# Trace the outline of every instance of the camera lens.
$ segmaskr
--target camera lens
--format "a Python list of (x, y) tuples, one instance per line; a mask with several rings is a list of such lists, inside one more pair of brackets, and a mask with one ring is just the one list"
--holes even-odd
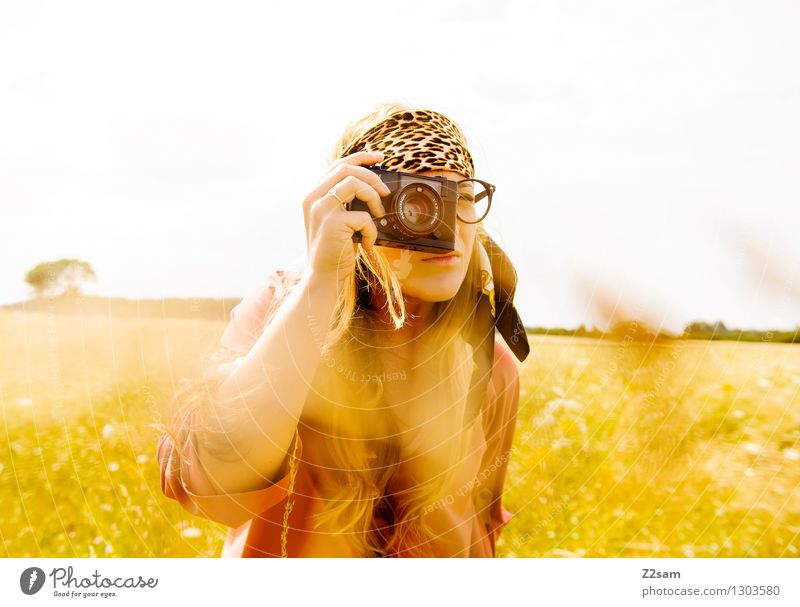
[(424, 235), (433, 231), (441, 216), (441, 197), (433, 188), (425, 184), (413, 183), (404, 188), (397, 196), (397, 216), (402, 227), (413, 235)]

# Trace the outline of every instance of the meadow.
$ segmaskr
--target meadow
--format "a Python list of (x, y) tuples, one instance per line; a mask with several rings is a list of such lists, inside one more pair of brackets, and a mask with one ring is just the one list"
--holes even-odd
[[(531, 335), (532, 354), (521, 367), (521, 399), (504, 503), (515, 516), (498, 543), (498, 556), (513, 557), (683, 557), (797, 557), (800, 543), (800, 347), (794, 345), (677, 340), (653, 345), (626, 338), (617, 342)], [(0, 310), (0, 497), (0, 540), (5, 557), (206, 557), (219, 555), (227, 527), (191, 515), (161, 494), (155, 448), (159, 433), (154, 427), (181, 377), (196, 371), (200, 356), (214, 346), (225, 327), (222, 320), (114, 315), (97, 312), (62, 314), (44, 310)]]

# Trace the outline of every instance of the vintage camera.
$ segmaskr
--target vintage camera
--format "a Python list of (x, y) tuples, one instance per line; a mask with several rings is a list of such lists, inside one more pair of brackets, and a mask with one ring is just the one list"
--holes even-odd
[[(411, 173), (387, 170), (374, 166), (366, 168), (377, 174), (390, 191), (386, 197), (380, 197), (387, 214), (382, 217), (372, 217), (377, 229), (376, 245), (436, 253), (445, 253), (455, 250), (455, 231), (458, 197), (458, 183), (443, 177), (422, 176)], [(348, 210), (370, 212), (367, 203), (355, 198), (344, 206)], [(361, 242), (362, 234), (356, 231), (353, 236), (353, 242)]]

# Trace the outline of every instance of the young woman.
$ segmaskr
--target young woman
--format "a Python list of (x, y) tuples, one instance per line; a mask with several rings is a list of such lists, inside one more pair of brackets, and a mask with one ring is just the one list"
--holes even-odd
[[(157, 448), (163, 492), (192, 513), (230, 526), (222, 557), (494, 556), (496, 540), (512, 515), (501, 504), (520, 394), (518, 372), (512, 354), (493, 337), (497, 328), (520, 361), (529, 353), (524, 330), (512, 303), (516, 278), (513, 266), (480, 225), (495, 187), (474, 179), (473, 162), (460, 127), (439, 112), (386, 103), (347, 128), (336, 145), (329, 170), (303, 201), (308, 253), (304, 268), (272, 271), (261, 288), (247, 296), (232, 312), (230, 322), (201, 377), (183, 380)], [(369, 165), (383, 169), (448, 179), (459, 185), (454, 252), (442, 254), (377, 245), (376, 218), (385, 217), (389, 190)], [(369, 210), (348, 210), (346, 204), (358, 198)]]

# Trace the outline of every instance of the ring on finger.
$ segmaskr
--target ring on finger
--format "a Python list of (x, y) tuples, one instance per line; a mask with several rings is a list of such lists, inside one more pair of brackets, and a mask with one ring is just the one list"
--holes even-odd
[(346, 209), (346, 201), (344, 201), (340, 198), (339, 197), (336, 192), (336, 187), (331, 187), (333, 188), (329, 189), (328, 194), (329, 195), (337, 199), (342, 206), (342, 207)]

